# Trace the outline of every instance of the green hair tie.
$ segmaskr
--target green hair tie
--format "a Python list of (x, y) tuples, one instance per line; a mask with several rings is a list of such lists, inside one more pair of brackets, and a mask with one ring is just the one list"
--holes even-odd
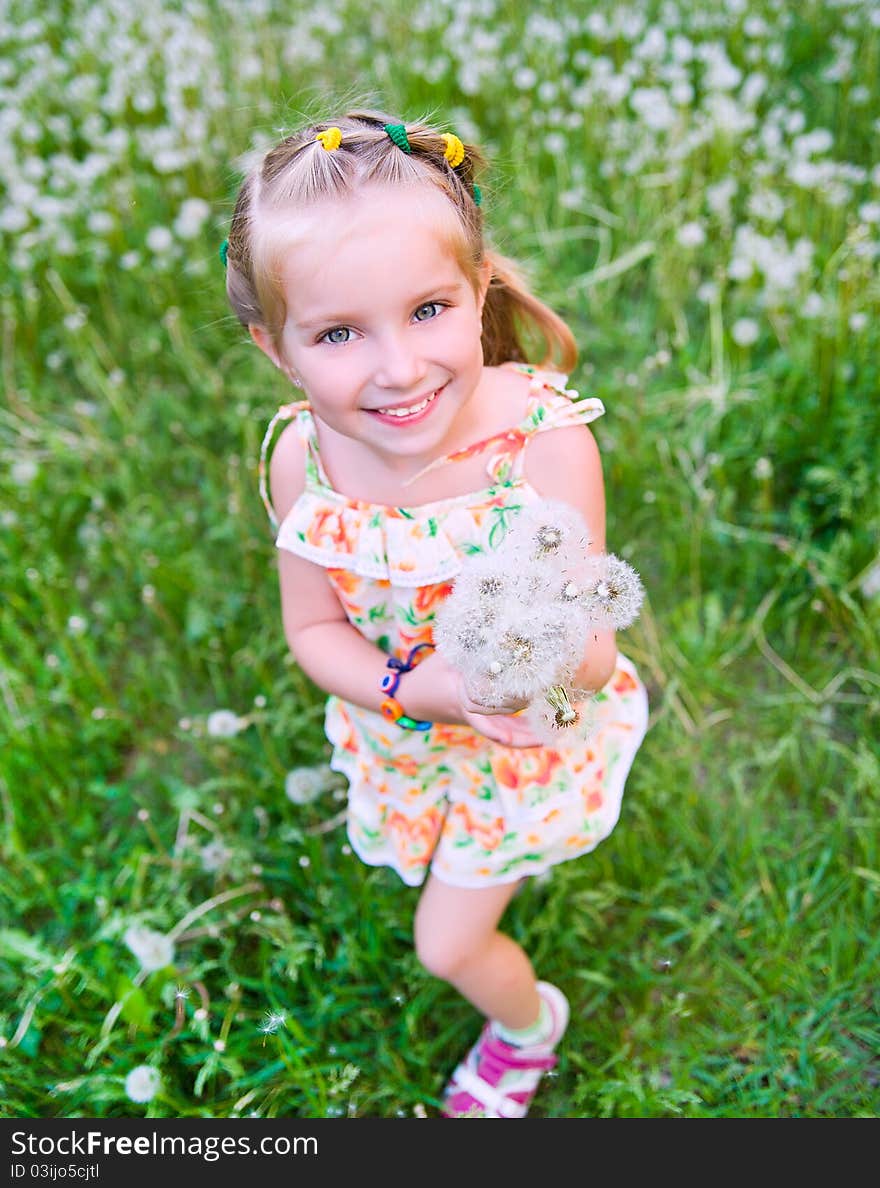
[(224, 267), (225, 269), (227, 266), (227, 261), (229, 240), (225, 238), (219, 249), (219, 253), (218, 253)]
[(482, 194), (480, 189), (478, 185), (474, 184), (473, 189), (473, 197), (475, 205), (479, 207), (482, 203)]
[(412, 151), (408, 139), (404, 124), (385, 124), (384, 130), (397, 147), (410, 155)]

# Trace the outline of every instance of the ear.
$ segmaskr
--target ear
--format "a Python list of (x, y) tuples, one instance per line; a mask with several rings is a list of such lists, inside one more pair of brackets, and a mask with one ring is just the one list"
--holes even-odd
[(248, 330), (251, 338), (258, 347), (272, 362), (279, 369), (284, 370), (284, 367), (279, 357), (272, 340), (271, 336), (265, 328), (255, 324), (248, 324)]
[(279, 354), (268, 331), (263, 327), (256, 324), (248, 324), (248, 330), (251, 338), (259, 348), (272, 362), (278, 369), (282, 371), (293, 384), (298, 387), (302, 386), (300, 379), (293, 371), (289, 364)]

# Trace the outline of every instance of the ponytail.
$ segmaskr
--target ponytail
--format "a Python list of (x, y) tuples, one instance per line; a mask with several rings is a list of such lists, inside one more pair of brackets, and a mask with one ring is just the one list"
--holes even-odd
[[(494, 366), (509, 360), (534, 363), (537, 367), (549, 367), (570, 374), (576, 364), (578, 351), (573, 334), (563, 319), (532, 294), (515, 262), (495, 251), (487, 249), (485, 254), (492, 264), (492, 275), (483, 310), (483, 329), (482, 338), (484, 361), (487, 366)], [(535, 356), (536, 350), (542, 352), (540, 359)], [(523, 333), (530, 339), (523, 344)]]

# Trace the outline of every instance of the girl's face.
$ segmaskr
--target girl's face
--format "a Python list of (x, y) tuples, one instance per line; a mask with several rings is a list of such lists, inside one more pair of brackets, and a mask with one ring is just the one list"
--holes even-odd
[(481, 313), (489, 278), (489, 264), (484, 267), (476, 294), (444, 241), (443, 230), (451, 227), (454, 214), (447, 199), (430, 185), (409, 188), (373, 187), (344, 200), (317, 207), (309, 232), (282, 256), (282, 285), (287, 314), (278, 355), (264, 329), (250, 327), (255, 341), (290, 377), (300, 379), (316, 419), (334, 432), (365, 444), (402, 477), (462, 442), (452, 435), (462, 413), (472, 420), (475, 397), (482, 378)]

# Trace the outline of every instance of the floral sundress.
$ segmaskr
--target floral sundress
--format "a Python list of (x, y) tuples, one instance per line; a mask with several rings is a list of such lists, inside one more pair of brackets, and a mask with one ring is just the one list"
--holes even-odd
[[(375, 713), (331, 694), (325, 708), (325, 732), (333, 748), (330, 765), (349, 779), (347, 833), (353, 849), (366, 864), (391, 866), (408, 886), (421, 885), (429, 868), (443, 882), (462, 887), (479, 887), (514, 881), (590, 851), (611, 832), (618, 820), (625, 780), (648, 725), (647, 693), (632, 662), (619, 651), (615, 673), (596, 697), (597, 730), (587, 742), (563, 747), (511, 748), (494, 742), (466, 726), (436, 724), (425, 733), (401, 729)], [(433, 642), (432, 625), (438, 605), (448, 596), (465, 557), (497, 548), (521, 507), (542, 497), (523, 477), (525, 449), (535, 433), (594, 420), (605, 411), (599, 398), (582, 399), (564, 386), (566, 377), (515, 362), (501, 365), (531, 376), (526, 415), (519, 425), (447, 457), (444, 463), (487, 451), (489, 485), (478, 491), (412, 507), (388, 507), (351, 498), (333, 489), (321, 463), (315, 426), (306, 400), (281, 406), (270, 422), (262, 444), (259, 467), (259, 490), (276, 533), (275, 544), (323, 567), (351, 623), (383, 652), (403, 659), (416, 644)], [(277, 423), (293, 419), (306, 450), (305, 488), (279, 526), (267, 492), (267, 459)]]

